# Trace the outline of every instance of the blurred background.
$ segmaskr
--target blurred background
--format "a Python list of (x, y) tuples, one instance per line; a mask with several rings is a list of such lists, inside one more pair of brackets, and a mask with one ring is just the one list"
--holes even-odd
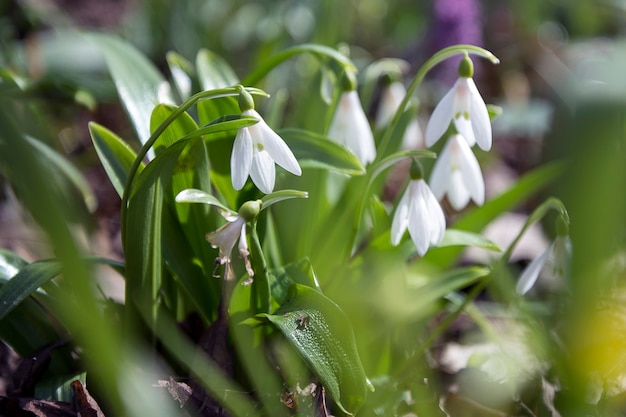
[[(553, 186), (499, 217), (483, 232), (503, 248), (510, 243), (532, 209), (549, 194), (561, 198), (570, 211), (575, 255), (567, 293), (570, 300), (557, 330), (572, 356), (562, 359), (573, 376), (596, 372), (599, 381), (609, 374), (615, 383), (596, 392), (597, 397), (614, 399), (605, 415), (621, 415), (626, 377), (626, 316), (623, 311), (623, 280), (626, 265), (624, 215), (626, 190), (624, 105), (626, 100), (626, 0), (442, 0), (420, 1), (398, 0), (185, 0), (0, 0), (0, 64), (3, 77), (24, 81), (33, 122), (20, 128), (48, 144), (81, 171), (94, 195), (90, 204), (68, 195), (77, 235), (92, 254), (122, 260), (119, 238), (119, 200), (93, 150), (87, 124), (95, 120), (128, 139), (135, 135), (125, 116), (101, 55), (79, 35), (83, 30), (118, 34), (143, 52), (171, 79), (165, 55), (173, 50), (191, 62), (202, 47), (222, 56), (242, 78), (267, 57), (289, 46), (310, 42), (336, 47), (348, 53), (360, 69), (380, 58), (398, 58), (407, 62), (405, 77), (409, 81), (423, 62), (440, 48), (461, 43), (483, 46), (500, 58), (500, 66), (476, 60), (476, 84), (486, 102), (501, 107), (502, 113), (493, 121), (494, 151), (478, 154), (486, 181), (488, 199), (501, 195), (525, 174), (550, 161), (568, 159), (564, 174)], [(12, 173), (0, 172), (0, 246), (30, 261), (54, 255), (35, 222), (21, 207), (13, 189), (7, 186)], [(447, 90), (456, 78), (457, 61), (451, 60), (434, 70), (417, 94), (424, 123), (442, 92)], [(533, 227), (511, 257), (522, 268), (538, 255), (554, 236), (553, 221)], [(310, 70), (303, 60), (288, 67), (299, 75), (286, 78), (295, 97), (307, 103), (307, 86), (298, 84)], [(548, 301), (560, 283), (547, 280), (538, 283), (540, 299)], [(124, 294), (111, 276), (103, 271), (102, 286), (115, 298)], [(582, 386), (573, 395), (568, 415), (584, 415), (574, 412), (589, 392)], [(467, 251), (463, 262), (489, 263), (481, 251)], [(392, 202), (402, 182), (388, 184), (387, 198)], [(261, 87), (274, 94), (277, 83), (269, 77)], [(376, 113), (376, 94), (365, 109), (370, 115)], [(456, 372), (461, 365), (451, 363), (449, 372)], [(285, 114), (284, 125), (297, 124)], [(450, 358), (463, 361), (459, 351)], [(11, 369), (8, 358), (3, 369)]]

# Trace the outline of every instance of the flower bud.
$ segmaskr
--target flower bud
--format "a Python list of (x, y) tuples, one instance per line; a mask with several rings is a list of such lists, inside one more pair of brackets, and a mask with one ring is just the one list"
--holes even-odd
[(410, 176), (412, 180), (419, 180), (423, 178), (423, 169), (421, 163), (415, 158), (413, 158), (412, 161), (410, 169)]
[(556, 220), (556, 225), (555, 227), (557, 236), (569, 236), (569, 223), (568, 219), (564, 216), (563, 215), (559, 215)]
[(237, 214), (247, 222), (249, 222), (255, 219), (259, 213), (261, 209), (262, 201), (260, 200), (256, 200), (252, 201), (248, 201), (242, 204)]
[(238, 102), (240, 110), (241, 111), (243, 112), (247, 110), (251, 110), (255, 109), (254, 101), (251, 95), (242, 87), (238, 97)]
[(472, 78), (474, 73), (474, 68), (472, 60), (470, 59), (468, 54), (466, 52), (463, 58), (459, 64), (458, 71), (459, 77), (464, 78)]

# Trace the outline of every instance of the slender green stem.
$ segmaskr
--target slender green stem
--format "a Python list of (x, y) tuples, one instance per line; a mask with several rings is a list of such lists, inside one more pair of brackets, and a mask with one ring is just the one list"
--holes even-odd
[(256, 229), (256, 223), (250, 227), (251, 232), (250, 234), (252, 257), (252, 265), (254, 272), (254, 280), (252, 284), (256, 290), (257, 302), (251, 307), (259, 309), (255, 313), (270, 313), (271, 298), (269, 282), (267, 275), (267, 266)]
[(557, 211), (562, 216), (567, 219), (569, 219), (567, 211), (563, 203), (558, 198), (550, 197), (533, 211), (526, 221), (522, 228), (516, 237), (511, 243), (501, 257), (502, 262), (507, 262), (517, 244), (529, 227), (534, 223), (541, 220), (551, 209)]
[(455, 45), (441, 50), (435, 54), (421, 66), (407, 90), (406, 94), (396, 112), (391, 122), (387, 127), (382, 138), (377, 151), (378, 158), (386, 157), (386, 153), (392, 134), (412, 96), (417, 87), (419, 86), (428, 72), (435, 66), (441, 62), (455, 55), (466, 53), (473, 54), (489, 59), (492, 63), (497, 64), (500, 62), (498, 58), (490, 52), (482, 48), (472, 45)]
[(310, 53), (318, 57), (326, 57), (336, 61), (343, 67), (356, 72), (356, 68), (352, 62), (345, 56), (336, 50), (326, 46), (314, 44), (302, 44), (284, 50), (274, 55), (261, 64), (257, 69), (246, 77), (242, 82), (243, 85), (255, 85), (274, 68), (280, 64), (294, 56), (305, 53)]
[[(238, 86), (224, 88), (199, 92), (188, 99), (178, 107), (159, 125), (144, 144), (132, 164), (127, 177), (122, 198), (121, 217), (121, 229), (124, 245), (124, 237), (126, 234), (126, 224), (125, 219), (128, 206), (128, 202), (131, 194), (133, 182), (140, 166), (149, 149), (153, 146), (156, 141), (167, 128), (172, 123), (187, 110), (197, 102), (204, 99), (214, 99), (222, 97), (234, 96), (238, 95), (243, 87)], [(245, 88), (250, 94), (268, 96), (264, 91), (254, 88)]]

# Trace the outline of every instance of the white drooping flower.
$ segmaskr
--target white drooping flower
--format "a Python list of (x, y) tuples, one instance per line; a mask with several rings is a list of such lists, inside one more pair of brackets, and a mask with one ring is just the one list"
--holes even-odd
[(568, 221), (561, 216), (557, 218), (557, 235), (554, 241), (537, 257), (525, 268), (516, 285), (516, 290), (519, 294), (524, 295), (533, 287), (546, 264), (551, 265), (553, 275), (560, 277), (567, 275), (569, 268), (569, 264), (572, 257), (572, 243), (569, 234), (569, 228)]
[(473, 65), (467, 55), (459, 66), (459, 77), (453, 86), (444, 96), (435, 108), (427, 125), (425, 135), (426, 146), (429, 147), (436, 143), (445, 133), (452, 121), (457, 132), (463, 136), (470, 146), (477, 144), (481, 149), (488, 151), (492, 145), (492, 132), (488, 110), (472, 78), (473, 72)]
[(376, 115), (375, 124), (378, 129), (381, 129), (387, 126), (393, 118), (406, 94), (406, 89), (401, 81), (394, 81), (382, 88), (379, 106)]
[(409, 183), (397, 207), (393, 218), (391, 232), (391, 242), (394, 246), (398, 244), (407, 229), (416, 247), (418, 253), (421, 257), (427, 252), (430, 244), (436, 245), (440, 243), (443, 237), (446, 225), (443, 211), (437, 200), (424, 180), (420, 179), (412, 179)]
[(249, 260), (249, 253), (246, 232), (246, 226), (247, 222), (252, 221), (258, 214), (261, 209), (262, 204), (261, 200), (257, 200), (244, 203), (237, 214), (225, 211), (221, 211), (222, 216), (227, 220), (226, 224), (222, 226), (217, 230), (206, 234), (206, 240), (215, 248), (219, 248), (219, 257), (216, 261), (217, 265), (225, 264), (229, 264), (231, 259), (231, 254), (235, 244), (238, 239), (238, 250), (240, 255), (244, 260), (246, 269), (250, 277), (255, 276)]
[[(382, 89), (380, 103), (376, 115), (375, 124), (378, 129), (383, 129), (389, 125), (402, 102), (406, 94), (406, 89), (402, 83), (398, 81), (394, 81)], [(423, 135), (416, 115), (409, 122), (406, 128), (402, 140), (401, 149), (418, 149), (423, 147)]]
[(480, 167), (466, 140), (459, 133), (451, 136), (435, 163), (430, 178), (430, 186), (435, 197), (440, 201), (446, 194), (450, 203), (455, 210), (461, 210), (472, 200), (478, 205), (483, 205), (485, 197), (485, 186)]
[(294, 175), (301, 175), (302, 171), (295, 157), (289, 148), (279, 135), (274, 132), (254, 109), (246, 109), (241, 114), (252, 116), (260, 120), (256, 124), (239, 129), (236, 136), (231, 157), (231, 177), (233, 187), (237, 190), (242, 189), (249, 175), (253, 182), (263, 193), (268, 194), (272, 192), (275, 184), (275, 163)]
[(373, 161), (376, 156), (376, 150), (372, 131), (361, 104), (357, 90), (350, 90), (343, 92), (329, 129), (328, 136), (331, 139), (343, 145), (356, 155), (361, 164), (365, 165)]

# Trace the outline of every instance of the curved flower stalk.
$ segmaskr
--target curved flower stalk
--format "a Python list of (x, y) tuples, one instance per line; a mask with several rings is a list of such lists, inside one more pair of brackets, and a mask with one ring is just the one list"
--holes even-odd
[(294, 155), (280, 136), (274, 132), (254, 109), (254, 103), (251, 96), (243, 89), (240, 96), (240, 107), (242, 114), (255, 117), (259, 120), (257, 124), (239, 129), (235, 139), (231, 156), (231, 179), (233, 187), (237, 190), (242, 189), (249, 176), (260, 191), (266, 194), (272, 193), (275, 182), (275, 163), (294, 175), (301, 175), (302, 171)]
[(446, 226), (443, 210), (427, 184), (422, 178), (420, 162), (414, 161), (411, 170), (411, 179), (397, 207), (393, 218), (391, 232), (391, 242), (394, 246), (398, 245), (407, 228), (419, 254), (421, 257), (427, 252), (430, 244), (436, 245), (440, 243), (443, 237)]
[(361, 104), (358, 93), (356, 90), (356, 81), (353, 74), (348, 76), (347, 75), (349, 87), (343, 91), (337, 108), (332, 120), (328, 134), (329, 138), (343, 145), (355, 154), (363, 166), (373, 161), (376, 157), (376, 151), (373, 134), (370, 126)]
[(478, 205), (483, 205), (485, 197), (485, 187), (480, 167), (466, 140), (459, 134), (454, 134), (449, 140), (434, 165), (430, 179), (430, 186), (436, 198), (440, 201), (446, 194), (450, 203), (455, 210), (461, 210), (472, 200)]
[(534, 285), (547, 263), (550, 263), (552, 267), (552, 273), (557, 276), (562, 277), (567, 275), (569, 267), (569, 263), (572, 257), (572, 244), (569, 235), (569, 227), (566, 220), (561, 217), (557, 218), (557, 236), (553, 242), (537, 257), (525, 268), (516, 285), (516, 291), (521, 295), (526, 294)]
[(453, 86), (436, 106), (426, 127), (425, 138), (426, 146), (430, 147), (438, 141), (448, 129), (452, 121), (457, 132), (462, 135), (470, 146), (477, 144), (482, 149), (486, 151), (490, 150), (492, 145), (492, 131), (487, 108), (472, 78), (473, 74), (473, 63), (467, 54), (459, 65), (459, 77)]

